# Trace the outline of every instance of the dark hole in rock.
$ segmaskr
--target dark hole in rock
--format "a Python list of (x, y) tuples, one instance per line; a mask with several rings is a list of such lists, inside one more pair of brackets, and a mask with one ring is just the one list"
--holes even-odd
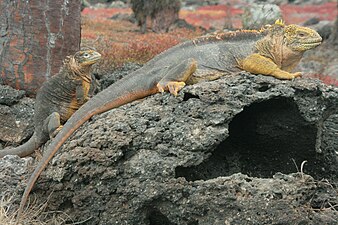
[(154, 209), (149, 210), (148, 215), (149, 225), (175, 225), (177, 224), (173, 223), (164, 215), (157, 209), (153, 208)]
[(194, 220), (187, 223), (189, 225), (198, 225), (199, 224), (198, 220)]
[(176, 168), (176, 177), (185, 177), (188, 181), (199, 180), (205, 180), (215, 178), (221, 176), (227, 176), (239, 172), (251, 176), (265, 178), (272, 177), (275, 173), (280, 172), (287, 174), (297, 172), (297, 166), (299, 169), (301, 164), (304, 160), (308, 160), (304, 167), (304, 172), (313, 176), (318, 179), (326, 175), (321, 171), (325, 166), (324, 156), (315, 152), (315, 147), (317, 130), (316, 125), (305, 121), (301, 115), (296, 104), (290, 98), (278, 98), (256, 103), (244, 108), (242, 112), (235, 116), (229, 125), (229, 137), (218, 146), (209, 158), (197, 166)]
[(74, 208), (72, 201), (69, 199), (65, 199), (67, 200), (64, 200), (60, 206), (60, 209), (64, 210)]
[(196, 98), (199, 99), (199, 96), (198, 95), (194, 95), (190, 93), (185, 93), (184, 92), (183, 101), (186, 101), (192, 98)]
[(267, 84), (265, 84), (260, 87), (258, 89), (259, 92), (265, 92), (270, 89), (270, 86)]

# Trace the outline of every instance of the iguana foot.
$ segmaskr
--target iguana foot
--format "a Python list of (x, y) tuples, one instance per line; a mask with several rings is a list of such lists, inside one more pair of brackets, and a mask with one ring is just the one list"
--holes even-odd
[(289, 72), (278, 69), (271, 74), (271, 75), (279, 79), (291, 80), (302, 76), (302, 73), (300, 72), (293, 73), (289, 73)]
[(163, 93), (164, 91), (168, 91), (175, 96), (177, 96), (178, 92), (185, 86), (185, 82), (170, 81), (164, 84), (158, 83), (157, 86), (159, 92)]
[(292, 74), (294, 77), (294, 78), (301, 77), (302, 77), (302, 73), (300, 72), (296, 72)]
[(178, 92), (186, 85), (186, 82), (196, 70), (197, 68), (197, 62), (196, 60), (192, 58), (187, 58), (189, 59), (184, 60), (178, 64), (173, 67), (168, 69), (165, 76), (158, 82), (157, 87), (159, 92), (169, 91), (169, 92), (175, 96), (177, 96)]
[(49, 134), (50, 138), (51, 139), (55, 137), (60, 131), (63, 127), (63, 125), (61, 125)]

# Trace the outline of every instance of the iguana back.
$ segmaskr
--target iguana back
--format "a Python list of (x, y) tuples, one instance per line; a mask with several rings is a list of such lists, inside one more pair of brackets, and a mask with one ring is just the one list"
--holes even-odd
[[(238, 66), (236, 60), (242, 59), (251, 54), (255, 51), (255, 45), (257, 41), (265, 37), (266, 33), (252, 30), (248, 30), (246, 31), (239, 31), (223, 33), (201, 37), (192, 41), (188, 41), (173, 47), (158, 55), (137, 71), (137, 74), (141, 74), (160, 69), (162, 70), (167, 67), (180, 64), (183, 61), (189, 58), (194, 58), (197, 62), (197, 73), (202, 73), (206, 72), (210, 73), (218, 71), (219, 72), (229, 73), (242, 70)], [(196, 73), (191, 76), (199, 76)], [(135, 74), (130, 76), (137, 75)]]

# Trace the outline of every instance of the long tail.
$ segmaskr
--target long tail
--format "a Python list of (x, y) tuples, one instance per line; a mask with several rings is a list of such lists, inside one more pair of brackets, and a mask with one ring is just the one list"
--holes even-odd
[(30, 178), (23, 194), (17, 216), (17, 222), (21, 217), (24, 207), (27, 201), (29, 194), (42, 171), (44, 170), (50, 161), (57, 151), (68, 138), (84, 123), (92, 117), (92, 116), (120, 106), (133, 101), (150, 95), (158, 92), (158, 89), (156, 87), (145, 90), (141, 90), (135, 87), (135, 83), (130, 83), (130, 89), (124, 85), (119, 85), (117, 81), (117, 83), (113, 84), (114, 88), (110, 87), (102, 92), (98, 94), (91, 99), (72, 115), (72, 116), (66, 123), (48, 147), (41, 160), (35, 169)]
[(17, 147), (9, 149), (1, 150), (0, 151), (0, 158), (1, 158), (7, 155), (17, 155), (21, 157), (24, 157), (29, 155), (33, 153), (41, 144), (37, 141), (37, 137), (35, 132), (34, 132), (31, 138), (25, 143)]

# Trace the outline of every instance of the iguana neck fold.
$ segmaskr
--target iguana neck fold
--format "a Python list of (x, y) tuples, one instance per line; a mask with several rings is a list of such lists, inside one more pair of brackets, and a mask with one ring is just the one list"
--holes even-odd
[(77, 78), (78, 80), (82, 79), (88, 83), (92, 82), (91, 81), (90, 71), (91, 67), (92, 66), (83, 66), (79, 65), (74, 56), (72, 56), (68, 58), (69, 59), (64, 61), (64, 64), (61, 69), (60, 72), (61, 73), (68, 77), (68, 78), (76, 80)]

